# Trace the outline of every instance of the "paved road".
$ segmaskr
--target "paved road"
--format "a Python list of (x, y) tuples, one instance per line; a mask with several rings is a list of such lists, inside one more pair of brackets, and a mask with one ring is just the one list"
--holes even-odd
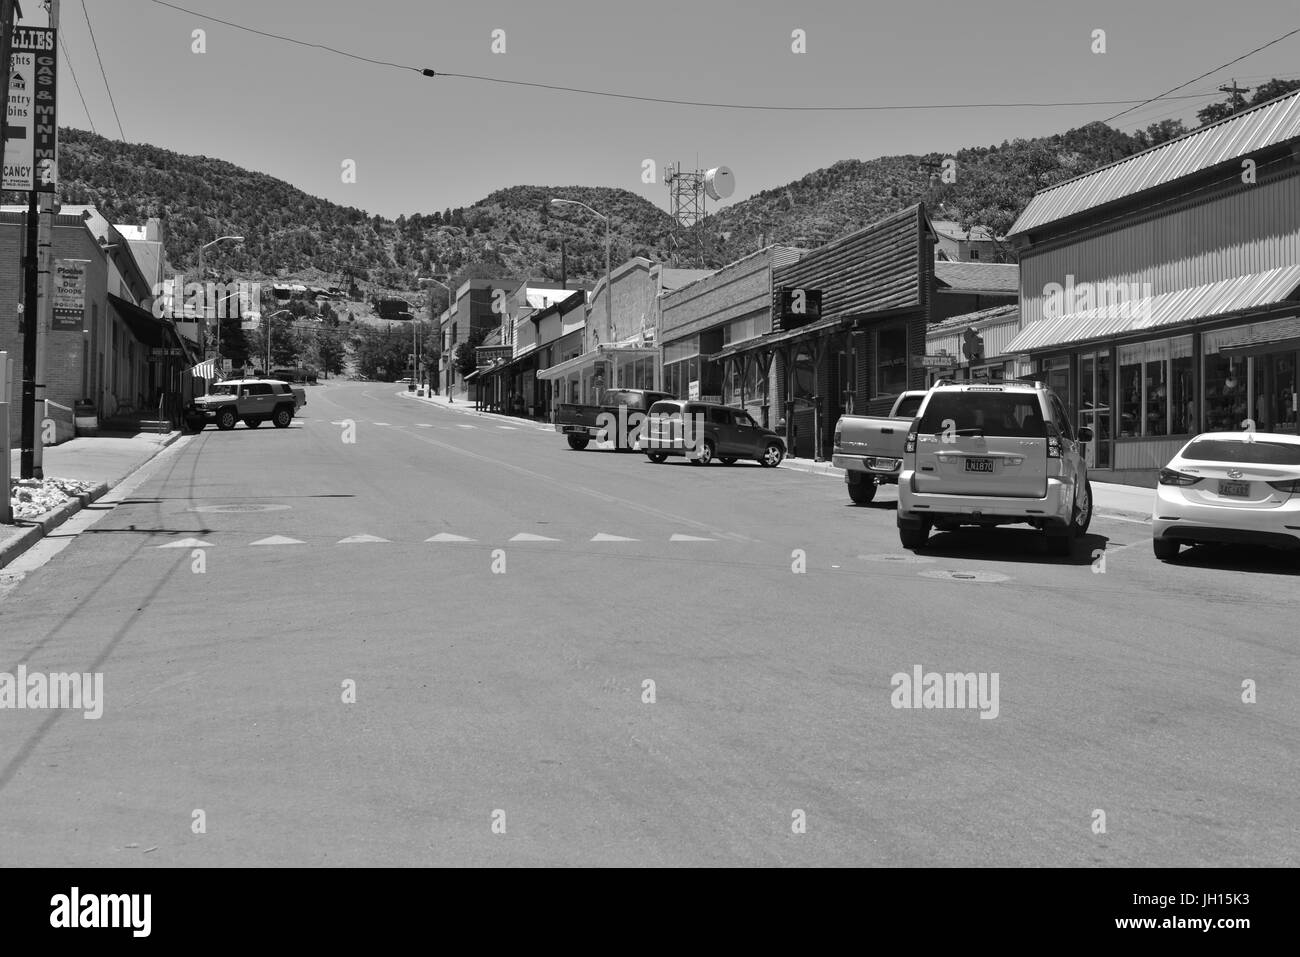
[[(1297, 565), (1229, 550), (1199, 551), (1178, 567), (1155, 562), (1145, 525), (1100, 518), (1070, 560), (1048, 558), (1032, 531), (937, 535), (929, 553), (915, 557), (898, 547), (891, 494), (869, 508), (850, 507), (840, 480), (779, 469), (650, 463), (638, 454), (569, 450), (556, 434), (427, 406), (380, 384), (342, 383), (311, 389), (305, 418), (289, 430), (207, 431), (169, 448), (134, 482), (41, 549), (60, 552), (22, 580), (0, 585), (0, 670), (103, 672), (106, 703), (99, 721), (68, 711), (0, 711), (0, 863), (63, 865), (488, 864), (1275, 865), (1300, 863), (1296, 774), (1300, 730)], [(978, 708), (893, 708), (893, 675), (923, 671), (998, 674), (997, 717), (983, 719)], [(1242, 681), (1257, 682), (1258, 703), (1242, 703)]]

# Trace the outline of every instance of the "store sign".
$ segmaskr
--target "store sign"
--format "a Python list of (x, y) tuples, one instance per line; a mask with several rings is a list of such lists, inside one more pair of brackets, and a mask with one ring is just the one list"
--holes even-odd
[(779, 327), (781, 331), (788, 331), (819, 320), (822, 315), (822, 291), (800, 287), (781, 287), (780, 294)]
[(690, 380), (688, 386), (688, 400), (700, 401), (700, 384), (699, 380)]
[(916, 367), (923, 368), (946, 368), (954, 366), (957, 361), (955, 357), (944, 354), (942, 355), (926, 355), (914, 357)]
[(48, 16), (39, 5), (33, 5), (44, 26), (33, 26), (34, 19), (23, 18), (14, 25), (10, 71), (10, 84), (3, 154), (3, 181), (0, 187), (6, 190), (55, 192), (57, 185), (57, 162), (56, 78), (57, 64), (56, 31), (48, 28)]
[(82, 332), (85, 326), (86, 274), (89, 261), (77, 259), (56, 259), (55, 265), (53, 312), (51, 327), (52, 331)]

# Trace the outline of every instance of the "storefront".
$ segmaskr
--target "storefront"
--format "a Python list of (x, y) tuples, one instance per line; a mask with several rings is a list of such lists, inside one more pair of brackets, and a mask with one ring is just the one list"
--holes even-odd
[[(1108, 480), (1153, 485), (1156, 471), (1193, 435), (1209, 430), (1297, 432), (1296, 375), (1300, 334), (1300, 95), (1297, 91), (1036, 194), (1007, 237), (1020, 250), (1022, 328), (1006, 350), (1030, 358), (1033, 369), (1096, 436), (1089, 449), (1090, 465)], [(1251, 175), (1243, 176), (1243, 158), (1249, 158)]]
[[(1007, 347), (1020, 331), (1020, 313), (1018, 304), (1011, 304), (952, 317), (928, 328), (925, 366), (928, 373), (927, 386), (941, 378), (993, 382), (1017, 378), (1030, 372), (1028, 362), (1007, 352)], [(983, 356), (979, 361), (971, 362), (965, 358), (963, 350), (967, 330), (973, 330), (982, 340)]]

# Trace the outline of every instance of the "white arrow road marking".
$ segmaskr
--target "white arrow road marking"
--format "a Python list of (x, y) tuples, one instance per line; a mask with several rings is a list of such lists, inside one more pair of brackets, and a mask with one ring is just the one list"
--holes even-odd
[(626, 542), (639, 541), (638, 539), (602, 533), (598, 533), (589, 540), (593, 542)]
[(504, 430), (516, 430), (516, 427), (502, 425), (497, 428)]
[(508, 541), (514, 542), (556, 542), (561, 540), (552, 538), (529, 533), (519, 533)]
[(378, 426), (389, 426), (390, 424), (386, 422), (372, 422), (373, 425)]
[(186, 538), (180, 540), (156, 546), (158, 548), (183, 548), (214, 547), (210, 543), (194, 538)]
[(474, 539), (450, 533), (439, 533), (425, 540), (427, 542), (471, 542), (475, 541)]
[(361, 534), (348, 537), (338, 541), (336, 544), (371, 543), (390, 543), (390, 540), (383, 538), (367, 534)]
[(476, 429), (477, 426), (466, 424), (458, 424), (458, 427), (466, 429)]
[(673, 534), (670, 539), (671, 542), (694, 542), (715, 541), (716, 539), (704, 537), (700, 537), (681, 534)]
[(417, 423), (417, 427), (426, 428), (433, 428), (434, 425), (427, 423)]
[(305, 544), (303, 541), (294, 539), (288, 537), (276, 535), (272, 536), (250, 543), (252, 545), (288, 545)]

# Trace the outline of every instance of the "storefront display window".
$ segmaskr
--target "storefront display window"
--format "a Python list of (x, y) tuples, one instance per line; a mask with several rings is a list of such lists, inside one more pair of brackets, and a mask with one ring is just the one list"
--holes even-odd
[(1235, 431), (1240, 429), (1240, 422), (1247, 417), (1247, 363), (1245, 359), (1237, 359), (1215, 353), (1205, 355), (1205, 376), (1204, 380), (1205, 398), (1205, 431)]
[(907, 342), (906, 329), (902, 327), (879, 330), (877, 338), (877, 394), (894, 394), (904, 391), (907, 387)]
[(1126, 346), (1120, 348), (1119, 363), (1119, 409), (1120, 417), (1118, 433), (1120, 437), (1129, 437), (1141, 435), (1142, 415), (1142, 346)]
[(1172, 340), (1170, 354), (1170, 409), (1171, 435), (1191, 435), (1197, 433), (1194, 373), (1191, 336), (1187, 336)]

